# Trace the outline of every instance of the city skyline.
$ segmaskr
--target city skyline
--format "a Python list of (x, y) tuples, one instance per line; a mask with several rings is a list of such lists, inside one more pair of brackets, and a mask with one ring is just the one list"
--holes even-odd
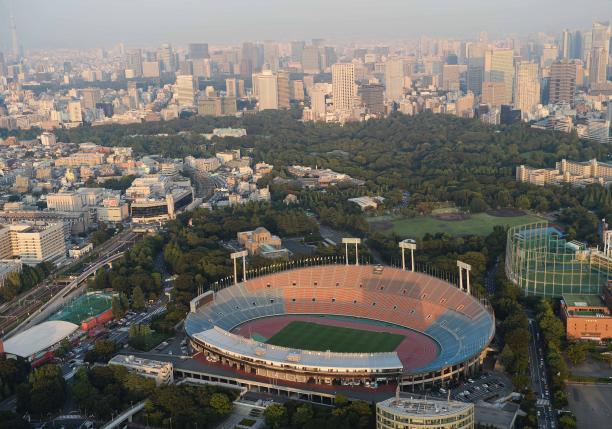
[(300, 8), (278, 0), (267, 0), (254, 5), (244, 0), (229, 0), (223, 4), (207, 1), (182, 0), (171, 2), (164, 0), (133, 0), (129, 2), (110, 0), (100, 4), (89, 4), (85, 8), (78, 0), (58, 0), (51, 2), (36, 0), (13, 1), (1, 0), (0, 5), (0, 50), (6, 51), (11, 48), (10, 15), (14, 14), (20, 43), (25, 49), (80, 48), (109, 47), (119, 42), (136, 46), (151, 46), (164, 42), (183, 44), (196, 40), (204, 40), (214, 44), (235, 44), (245, 40), (273, 40), (286, 41), (319, 37), (341, 42), (354, 41), (359, 43), (411, 39), (423, 36), (474, 39), (481, 31), (488, 32), (490, 39), (515, 35), (521, 37), (540, 32), (557, 35), (565, 28), (576, 29), (589, 28), (591, 21), (612, 18), (610, 0), (593, 0), (587, 9), (578, 3), (559, 7), (558, 1), (544, 0), (533, 2), (521, 0), (505, 5), (495, 4), (482, 0), (468, 0), (461, 2), (442, 0), (433, 5), (420, 2), (392, 0), (384, 0), (372, 8), (371, 3), (364, 0), (326, 2), (315, 0)]

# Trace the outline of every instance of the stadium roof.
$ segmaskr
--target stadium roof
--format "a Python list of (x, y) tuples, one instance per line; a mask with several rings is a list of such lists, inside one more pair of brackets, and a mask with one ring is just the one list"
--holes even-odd
[(367, 370), (371, 369), (384, 370), (401, 370), (403, 366), (396, 352), (378, 353), (342, 353), (309, 351), (293, 349), (262, 343), (230, 333), (217, 327), (193, 335), (195, 338), (224, 351), (256, 360), (265, 361), (271, 364), (279, 366), (315, 367), (321, 370), (329, 369), (334, 370), (346, 369), (357, 370)]
[(64, 321), (47, 321), (33, 327), (10, 338), (4, 342), (4, 349), (6, 353), (26, 358), (45, 350), (59, 342), (73, 333), (80, 327), (76, 324)]
[(458, 401), (451, 401), (431, 399), (412, 398), (398, 398), (393, 397), (378, 403), (377, 407), (405, 416), (424, 417), (438, 417), (455, 414), (466, 410), (474, 406), (472, 403), (466, 403)]

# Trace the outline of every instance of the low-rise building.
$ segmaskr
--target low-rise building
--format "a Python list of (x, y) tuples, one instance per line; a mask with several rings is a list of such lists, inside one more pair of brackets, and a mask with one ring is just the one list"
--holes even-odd
[(265, 227), (259, 227), (252, 231), (244, 231), (237, 234), (238, 241), (248, 252), (252, 256), (260, 256), (273, 259), (276, 258), (288, 257), (289, 253), (288, 249), (283, 248), (281, 240), (278, 236), (271, 234)]
[(449, 401), (429, 399), (403, 398), (395, 397), (376, 404), (376, 429), (420, 429), (425, 428), (448, 429), (471, 429), (475, 427), (474, 404), (455, 401)]
[(109, 361), (109, 365), (115, 365), (122, 366), (128, 369), (128, 371), (133, 372), (145, 377), (155, 380), (157, 386), (166, 385), (173, 383), (173, 364), (169, 362), (164, 362), (136, 357), (132, 355), (120, 355), (115, 356)]
[(597, 183), (606, 186), (612, 183), (612, 164), (604, 163), (600, 162), (595, 159), (585, 162), (573, 162), (564, 159), (556, 163), (555, 169), (539, 168), (534, 168), (523, 165), (518, 166), (516, 170), (516, 180), (542, 186), (549, 184), (554, 184), (569, 183), (578, 186), (583, 186)]
[(561, 313), (566, 325), (566, 333), (568, 338), (600, 341), (610, 339), (612, 339), (612, 315), (610, 309), (612, 306), (612, 284), (608, 284), (604, 289), (603, 299), (596, 295), (581, 295), (569, 294), (563, 295), (561, 302)]

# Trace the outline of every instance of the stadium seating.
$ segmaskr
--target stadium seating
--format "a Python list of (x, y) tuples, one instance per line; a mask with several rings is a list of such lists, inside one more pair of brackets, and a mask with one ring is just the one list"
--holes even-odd
[(330, 265), (318, 267), (301, 268), (263, 276), (221, 290), (215, 293), (213, 302), (188, 316), (184, 326), (190, 335), (217, 326), (228, 331), (252, 319), (288, 314), (309, 314), (338, 315), (378, 320), (423, 332), (438, 342), (439, 354), (435, 360), (417, 370), (423, 372), (462, 362), (480, 352), (490, 340), (493, 333), (494, 321), (492, 315), (473, 297), (444, 281), (428, 275), (386, 267), (381, 272), (375, 273), (372, 266)]

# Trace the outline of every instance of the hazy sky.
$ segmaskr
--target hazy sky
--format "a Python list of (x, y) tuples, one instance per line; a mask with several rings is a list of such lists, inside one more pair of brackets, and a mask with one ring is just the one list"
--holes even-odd
[(588, 28), (594, 20), (612, 20), (612, 0), (4, 0), (0, 0), (0, 48), (10, 46), (8, 26), (8, 2), (11, 1), (20, 39), (25, 48), (64, 47), (109, 47), (119, 42), (135, 46), (154, 46), (165, 41), (181, 44), (193, 41), (220, 43), (270, 39), (282, 40), (307, 39), (317, 37), (340, 40), (406, 39), (421, 35), (471, 37), (485, 30), (492, 36), (513, 33), (523, 35), (539, 31), (558, 32), (564, 28)]

